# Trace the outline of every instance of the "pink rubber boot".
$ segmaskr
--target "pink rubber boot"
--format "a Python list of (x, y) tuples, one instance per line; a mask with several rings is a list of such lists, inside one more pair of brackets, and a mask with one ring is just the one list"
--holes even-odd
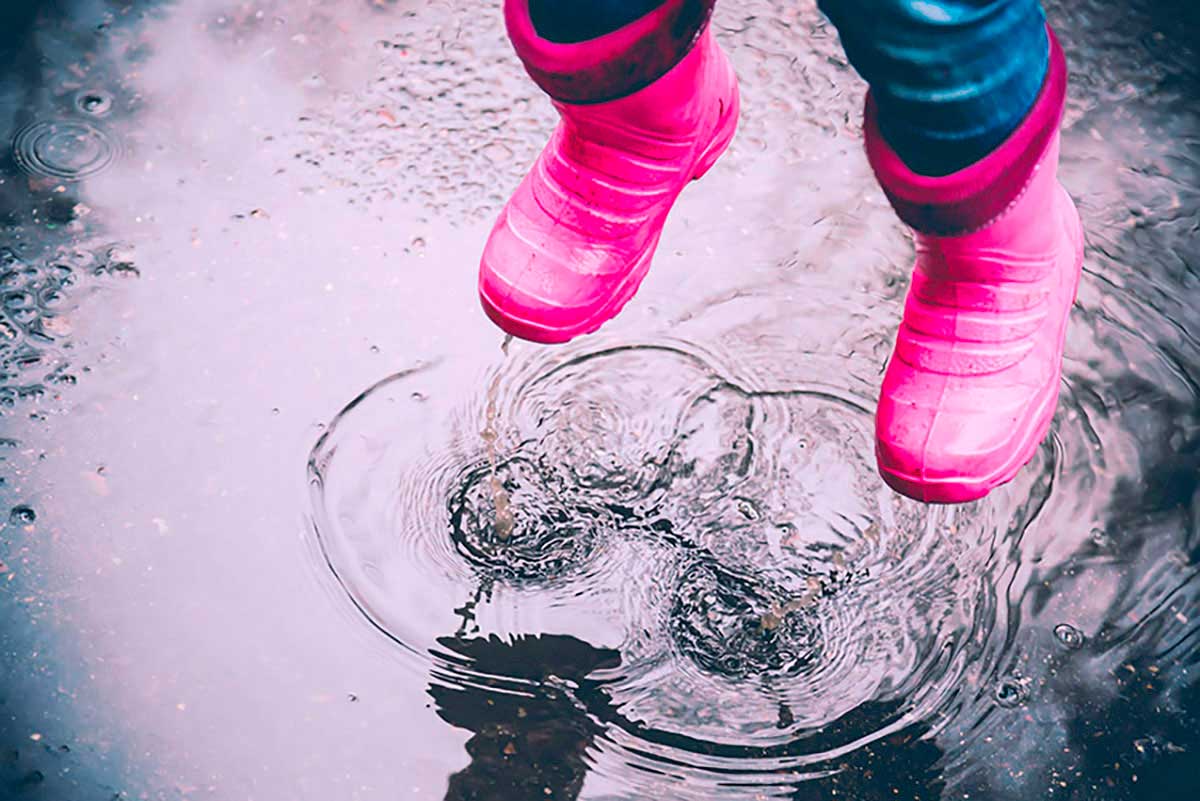
[(531, 22), (527, 0), (505, 0), (507, 32), (530, 75), (553, 100), (562, 119), (549, 142), (500, 215), (487, 242), (480, 265), (479, 292), (485, 312), (503, 330), (521, 338), (546, 343), (563, 342), (592, 331), (617, 314), (636, 291), (647, 272), (668, 214), (683, 186), (702, 175), (716, 162), (734, 135), (738, 116), (738, 91), (732, 67), (712, 37), (708, 22), (714, 0), (670, 0), (654, 11), (613, 33), (578, 44), (553, 43), (538, 36)]
[(1066, 68), (1061, 50), (1052, 33), (1050, 67), (1041, 94), (1022, 125), (995, 151), (975, 164), (943, 178), (922, 177), (909, 170), (881, 137), (872, 101), (868, 98), (865, 127), (868, 156), (884, 190), (901, 218), (915, 229), (916, 264), (894, 352), (883, 382), (876, 421), (878, 467), (885, 482), (901, 493), (925, 502), (954, 503), (976, 500), (1012, 478), (1032, 457), (1047, 432), (1056, 408), (1067, 319), (1076, 294), (1082, 263), (1083, 233), (1073, 201), (1056, 179), (1060, 122), (1065, 98)]

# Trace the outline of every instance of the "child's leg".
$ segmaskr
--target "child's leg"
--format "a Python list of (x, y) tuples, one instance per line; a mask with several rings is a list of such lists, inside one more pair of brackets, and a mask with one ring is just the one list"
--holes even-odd
[(840, 32), (852, 63), (871, 84), (864, 124), (867, 154), (881, 185), (899, 216), (914, 229), (916, 263), (893, 355), (884, 376), (876, 417), (876, 445), (880, 472), (891, 487), (925, 501), (958, 502), (977, 499), (1010, 479), (1032, 458), (1051, 425), (1057, 401), (1066, 326), (1080, 274), (1083, 241), (1078, 213), (1056, 176), (1060, 125), (1066, 90), (1066, 62), (1035, 0), (820, 0)]
[(529, 0), (529, 13), (535, 27), (540, 35), (550, 41), (561, 43), (578, 43), (613, 31), (636, 20), (662, 4), (663, 0), (562, 0)]
[(709, 17), (715, 0), (600, 0), (591, 5), (560, 0), (505, 0), (505, 16), (510, 38), (530, 77), (553, 99), (562, 119), (548, 145), (502, 211), (485, 246), (480, 265), (479, 294), (486, 313), (509, 334), (541, 342), (562, 342), (592, 331), (617, 314), (636, 291), (649, 268), (667, 215), (681, 190), (711, 167), (732, 139), (738, 116), (738, 96), (734, 71), (709, 30)]
[(882, 134), (910, 168), (925, 175), (945, 175), (974, 162), (990, 152), (1016, 129), (1039, 93), (1047, 70), (1048, 49), (1044, 15), (1037, 0), (818, 0), (822, 10), (836, 26), (849, 60), (871, 87)]

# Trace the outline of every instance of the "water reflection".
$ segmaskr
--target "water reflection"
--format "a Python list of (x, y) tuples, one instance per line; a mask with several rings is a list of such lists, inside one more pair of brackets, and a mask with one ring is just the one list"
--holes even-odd
[(587, 755), (602, 728), (582, 707), (579, 699), (595, 691), (588, 677), (595, 671), (620, 667), (620, 656), (615, 650), (597, 649), (574, 637), (562, 635), (539, 635), (504, 641), (498, 638), (478, 639), (440, 638), (440, 654), (448, 668), (437, 673), (428, 693), (436, 700), (438, 715), (451, 725), (474, 732), (466, 747), (472, 759), (469, 767), (450, 776), (445, 801), (537, 801), (548, 798), (572, 801), (579, 796), (588, 767)]
[[(604, 681), (591, 678), (595, 672), (617, 670), (622, 663), (618, 651), (597, 649), (571, 635), (542, 635), (504, 641), (495, 637), (484, 639), (442, 638), (434, 655), (445, 666), (436, 670), (428, 692), (435, 699), (439, 716), (449, 724), (474, 733), (465, 747), (472, 758), (468, 767), (450, 776), (446, 801), (481, 800), (529, 801), (578, 798), (599, 743), (610, 726), (636, 731), (639, 725), (625, 718), (607, 693)], [(943, 786), (936, 772), (942, 755), (922, 725), (897, 732), (870, 747), (806, 770), (801, 783), (789, 784), (786, 775), (778, 776), (773, 796), (805, 801), (841, 795), (866, 801), (881, 801), (898, 797), (918, 801), (940, 797)], [(846, 739), (846, 731), (867, 730), (894, 716), (897, 709), (871, 706), (828, 728), (830, 743)], [(678, 749), (701, 749), (708, 754), (762, 759), (781, 749), (723, 749), (712, 744), (682, 743), (683, 738), (644, 731), (647, 738)], [(671, 786), (671, 766), (659, 765), (663, 790)], [(737, 781), (718, 784), (736, 794)]]

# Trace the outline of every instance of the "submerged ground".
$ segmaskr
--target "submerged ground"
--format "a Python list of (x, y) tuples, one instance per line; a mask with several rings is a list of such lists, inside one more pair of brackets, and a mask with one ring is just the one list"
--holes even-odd
[[(897, 498), (873, 474), (870, 413), (907, 282), (911, 247), (871, 179), (859, 143), (860, 86), (811, 2), (724, 1), (714, 23), (743, 81), (743, 125), (726, 160), (682, 196), (640, 297), (602, 334), (559, 349), (515, 343), (507, 355), (474, 301), (475, 266), (492, 218), (547, 136), (554, 112), (524, 77), (503, 35), (498, 2), (378, 0), (67, 0), (0, 11), (5, 69), (0, 88), (0, 446), (0, 798), (59, 799), (838, 799), (1188, 799), (1200, 797), (1200, 623), (1200, 317), (1195, 300), (1200, 277), (1200, 17), (1189, 2), (1050, 2), (1073, 72), (1061, 177), (1080, 205), (1089, 237), (1084, 280), (1069, 332), (1062, 399), (1051, 438), (1014, 484), (969, 507), (932, 509)], [(492, 463), (515, 516), (511, 537), (495, 529)]]

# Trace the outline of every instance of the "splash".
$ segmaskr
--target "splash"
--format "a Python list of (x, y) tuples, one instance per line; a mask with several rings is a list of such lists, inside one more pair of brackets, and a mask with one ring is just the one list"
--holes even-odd
[[(1030, 517), (1036, 509), (942, 509), (909, 502), (886, 489), (873, 471), (870, 409), (854, 396), (817, 385), (754, 389), (697, 348), (651, 343), (558, 350), (512, 361), (488, 385), (483, 440), (457, 434), (474, 418), (469, 406), (457, 410), (409, 400), (412, 385), (454, 381), (435, 369), (389, 378), (337, 418), (311, 459), (315, 517), (322, 546), (344, 587), (376, 624), (447, 682), (466, 668), (447, 652), (447, 633), (464, 633), (468, 609), (471, 634), (504, 640), (557, 630), (620, 653), (621, 669), (597, 684), (592, 713), (610, 729), (599, 759), (628, 760), (650, 772), (663, 764), (685, 765), (701, 785), (719, 774), (739, 775), (751, 785), (769, 783), (782, 771), (826, 764), (837, 752), (862, 748), (945, 708), (964, 681), (985, 682), (996, 604), (979, 588), (986, 587), (1012, 520)], [(512, 447), (502, 460), (496, 452), (498, 420), (512, 430)]]
[(481, 434), (486, 448), (487, 458), (490, 469), (489, 483), (495, 514), (495, 531), (500, 540), (508, 540), (511, 536), (516, 523), (512, 508), (512, 501), (499, 476), (497, 468), (498, 461), (497, 450), (498, 433), (496, 428), (497, 416), (497, 397), (499, 390), (501, 377), (498, 373), (489, 384), (485, 417), (485, 426)]

